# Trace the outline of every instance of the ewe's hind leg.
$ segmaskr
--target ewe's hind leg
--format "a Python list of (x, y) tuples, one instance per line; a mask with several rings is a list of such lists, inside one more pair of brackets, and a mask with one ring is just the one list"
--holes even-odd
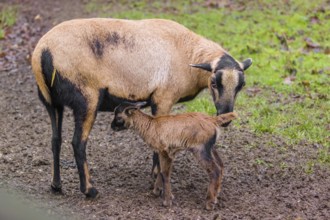
[[(98, 191), (92, 185), (86, 158), (86, 146), (89, 135), (95, 120), (97, 107), (97, 103), (94, 103), (92, 98), (88, 103), (88, 109), (83, 109), (82, 105), (80, 109), (74, 109), (75, 124), (75, 128), (74, 135), (72, 143), (74, 151), (74, 154), (79, 174), (80, 180), (80, 189), (87, 197), (94, 198), (98, 196)], [(96, 97), (94, 100), (97, 101)]]
[(51, 187), (54, 192), (61, 192), (61, 188), (60, 165), (60, 155), (62, 139), (61, 134), (62, 130), (63, 112), (64, 109), (63, 106), (58, 106), (54, 107), (54, 106), (46, 102), (46, 101), (41, 94), (40, 90), (38, 89), (39, 96), (42, 102), (45, 106), (49, 115), (51, 120), (52, 132), (52, 151), (53, 155), (52, 174), (52, 180)]
[(51, 187), (54, 192), (61, 192), (61, 188), (60, 165), (60, 155), (62, 139), (61, 136), (62, 127), (63, 113), (63, 108), (62, 106), (54, 108), (55, 107), (50, 106), (46, 106), (46, 107), (51, 119), (52, 131), (52, 150), (53, 154), (52, 175), (52, 182)]
[(168, 155), (167, 153), (163, 152), (159, 154), (160, 164), (160, 168), (161, 170), (160, 175), (162, 179), (163, 185), (163, 205), (167, 207), (172, 205), (172, 201), (173, 197), (171, 190), (170, 177), (172, 169), (172, 160)]

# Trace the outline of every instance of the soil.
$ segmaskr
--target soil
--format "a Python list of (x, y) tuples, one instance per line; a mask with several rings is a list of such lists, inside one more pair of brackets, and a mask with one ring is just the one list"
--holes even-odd
[[(189, 152), (182, 152), (175, 161), (172, 179), (172, 186), (175, 197), (174, 204), (171, 208), (162, 207), (160, 198), (153, 195), (150, 187), (153, 180), (150, 175), (152, 150), (132, 131), (115, 132), (110, 129), (113, 113), (99, 113), (88, 143), (87, 156), (95, 186), (102, 196), (95, 200), (87, 200), (79, 190), (79, 180), (71, 145), (71, 140), (73, 133), (73, 123), (71, 111), (66, 109), (64, 121), (61, 163), (63, 194), (52, 194), (50, 188), (52, 154), (50, 145), (51, 139), (50, 120), (44, 107), (38, 99), (36, 86), (29, 62), (30, 55), (38, 39), (54, 25), (64, 20), (80, 17), (91, 17), (96, 15), (86, 13), (83, 9), (84, 1), (47, 0), (39, 1), (30, 0), (20, 1), (5, 0), (2, 4), (20, 4), (20, 10), (17, 23), (7, 34), (6, 39), (0, 41), (4, 52), (0, 59), (0, 76), (1, 83), (0, 110), (0, 189), (6, 194), (20, 195), (21, 200), (27, 200), (31, 209), (43, 210), (46, 217), (86, 219), (330, 219), (330, 168), (311, 162), (317, 157), (318, 144), (303, 142), (298, 145), (289, 144), (281, 138), (269, 135), (256, 135), (243, 125), (239, 128), (232, 126), (224, 130), (224, 134), (217, 146), (225, 165), (225, 172), (222, 190), (218, 198), (219, 202), (214, 211), (205, 211), (204, 206), (208, 177)], [(13, 214), (18, 213), (0, 208), (0, 217), (6, 213)], [(0, 206), (6, 203), (1, 195)]]

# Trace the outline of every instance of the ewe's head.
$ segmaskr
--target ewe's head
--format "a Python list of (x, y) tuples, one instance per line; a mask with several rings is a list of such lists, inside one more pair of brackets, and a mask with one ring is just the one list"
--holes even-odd
[(130, 127), (132, 123), (132, 117), (135, 111), (139, 110), (141, 107), (146, 105), (146, 102), (139, 102), (137, 103), (123, 103), (116, 107), (114, 112), (115, 114), (114, 118), (111, 124), (111, 128), (116, 131), (120, 131), (126, 129)]
[[(211, 93), (215, 106), (217, 110), (217, 115), (225, 113), (232, 112), (234, 109), (235, 100), (238, 93), (243, 87), (245, 84), (244, 70), (248, 69), (252, 63), (252, 59), (247, 59), (241, 63), (237, 61), (228, 54), (224, 54), (224, 55), (210, 63), (192, 64), (191, 66), (212, 72), (212, 73), (209, 79), (209, 89)], [(229, 123), (222, 125), (225, 126), (229, 125)]]

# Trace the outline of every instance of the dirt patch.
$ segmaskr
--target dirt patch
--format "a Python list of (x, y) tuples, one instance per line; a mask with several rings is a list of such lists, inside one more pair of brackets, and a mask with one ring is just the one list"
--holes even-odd
[(79, 180), (71, 145), (73, 122), (71, 113), (67, 108), (65, 113), (61, 159), (63, 195), (55, 195), (50, 192), (51, 169), (50, 164), (52, 160), (50, 143), (51, 137), (50, 119), (37, 97), (36, 87), (29, 63), (29, 56), (39, 38), (56, 23), (74, 17), (91, 17), (83, 11), (83, 2), (77, 1), (15, 1), (19, 3), (24, 2), (17, 25), (12, 29), (12, 33), (2, 43), (5, 49), (6, 56), (0, 60), (3, 65), (0, 71), (1, 80), (0, 115), (1, 130), (0, 135), (0, 188), (13, 190), (22, 193), (51, 216), (63, 216), (88, 219), (225, 219), (327, 219), (330, 215), (330, 173), (328, 168), (316, 165), (311, 162), (316, 156), (317, 145), (306, 143), (291, 145), (279, 138), (268, 135), (258, 136), (244, 127), (239, 129), (233, 127), (226, 129), (218, 147), (226, 168), (222, 190), (219, 196), (219, 203), (214, 211), (204, 211), (204, 205), (208, 178), (189, 152), (182, 152), (175, 161), (172, 179), (173, 192), (176, 197), (172, 208), (161, 207), (161, 199), (151, 193), (152, 180), (150, 174), (152, 152), (137, 135), (129, 131), (116, 133), (111, 130), (110, 125), (113, 113), (99, 113), (88, 144), (87, 155), (95, 185), (102, 195), (95, 201), (86, 200), (79, 190)]

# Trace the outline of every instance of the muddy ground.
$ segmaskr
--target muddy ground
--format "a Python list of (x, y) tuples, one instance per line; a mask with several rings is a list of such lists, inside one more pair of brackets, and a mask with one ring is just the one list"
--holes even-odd
[[(291, 145), (281, 138), (268, 135), (256, 135), (243, 126), (239, 129), (232, 126), (224, 131), (224, 135), (217, 146), (225, 163), (225, 173), (222, 191), (219, 196), (219, 202), (214, 211), (204, 211), (204, 202), (208, 180), (207, 176), (188, 151), (181, 153), (175, 161), (172, 179), (173, 192), (176, 197), (173, 207), (165, 208), (161, 206), (161, 199), (153, 195), (150, 188), (152, 181), (150, 174), (152, 152), (137, 135), (129, 131), (115, 133), (109, 128), (113, 113), (99, 113), (88, 143), (87, 155), (94, 183), (102, 196), (95, 201), (87, 200), (79, 190), (79, 179), (73, 156), (71, 144), (73, 122), (70, 110), (66, 109), (64, 121), (62, 153), (61, 158), (63, 195), (55, 195), (50, 192), (51, 169), (51, 149), (50, 145), (51, 135), (50, 121), (46, 111), (37, 98), (36, 86), (29, 62), (29, 56), (38, 39), (55, 24), (74, 17), (89, 17), (94, 16), (83, 11), (84, 1), (55, 1), (50, 0), (38, 1), (8, 1), (2, 1), (1, 5), (17, 3), (21, 5), (18, 21), (1, 43), (5, 53), (0, 58), (0, 76), (1, 83), (0, 110), (0, 190), (18, 194), (35, 207), (44, 211), (48, 215), (53, 217), (85, 219), (330, 219), (330, 170), (326, 167), (311, 164), (311, 160), (315, 159), (318, 145), (303, 142), (298, 145)], [(6, 201), (1, 196), (0, 204)], [(0, 218), (4, 211), (0, 208)]]

